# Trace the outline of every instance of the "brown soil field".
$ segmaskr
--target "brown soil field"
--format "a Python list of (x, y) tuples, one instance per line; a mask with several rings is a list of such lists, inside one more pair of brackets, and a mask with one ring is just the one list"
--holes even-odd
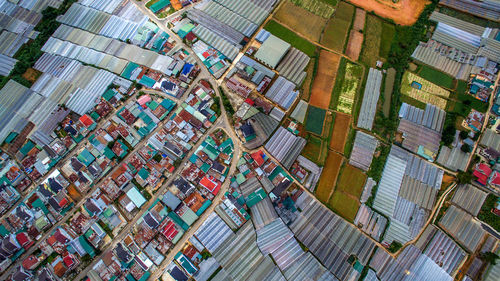
[(340, 56), (336, 54), (329, 52), (325, 50), (321, 50), (319, 58), (317, 73), (313, 81), (310, 99), (310, 104), (317, 107), (327, 110), (329, 106), (333, 88), (335, 83), (337, 72), (339, 65), (340, 60)]
[(363, 34), (360, 32), (355, 30), (351, 30), (349, 39), (346, 51), (346, 55), (350, 58), (356, 62), (359, 58), (363, 43)]
[(42, 72), (39, 71), (32, 68), (28, 68), (24, 74), (23, 73), (22, 77), (29, 81), (33, 83), (41, 76)]
[(358, 8), (356, 10), (355, 17), (352, 30), (361, 31), (363, 30), (365, 25), (366, 11), (362, 9)]
[(274, 16), (277, 21), (289, 27), (299, 34), (315, 42), (319, 42), (322, 31), (327, 22), (327, 19), (316, 15), (306, 10), (295, 5), (289, 1), (284, 1)]
[(342, 191), (351, 195), (359, 200), (363, 190), (367, 176), (363, 172), (363, 171), (351, 165), (347, 164), (344, 168), (337, 184), (336, 190)]
[(368, 11), (374, 11), (378, 15), (382, 17), (392, 19), (395, 23), (403, 25), (410, 25), (414, 24), (417, 20), (420, 14), (429, 2), (428, 0), (401, 0), (397, 3), (392, 3), (392, 1), (383, 1), (387, 3), (383, 3), (379, 0), (347, 0), (351, 3)]
[(315, 192), (316, 196), (321, 202), (326, 203), (328, 202), (330, 197), (334, 190), (337, 179), (343, 160), (342, 156), (334, 152), (330, 152), (326, 160), (326, 164), (321, 175), (317, 188)]
[(347, 114), (336, 112), (336, 116), (331, 139), (330, 144), (330, 149), (331, 149), (340, 153), (344, 153), (344, 147), (348, 134), (351, 121), (351, 116)]

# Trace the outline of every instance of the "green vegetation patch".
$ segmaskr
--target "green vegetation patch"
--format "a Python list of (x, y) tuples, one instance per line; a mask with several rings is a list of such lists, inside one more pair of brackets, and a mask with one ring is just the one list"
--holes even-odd
[(346, 41), (349, 31), (354, 15), (355, 11), (355, 7), (349, 4), (344, 2), (340, 2), (337, 10), (334, 17), (329, 21), (325, 29), (321, 40), (321, 44), (338, 52), (343, 52)]
[(343, 170), (338, 182), (336, 189), (345, 193), (347, 193), (357, 198), (361, 196), (363, 189), (367, 176), (363, 172), (363, 171), (355, 167), (350, 165), (346, 165)]
[(310, 42), (303, 38), (298, 35), (292, 31), (273, 20), (270, 20), (263, 28), (279, 38), (289, 43), (294, 47), (300, 50), (306, 54), (311, 57), (315, 55), (316, 46)]
[(307, 142), (302, 152), (302, 155), (308, 159), (318, 164), (320, 155), (322, 144), (322, 139), (318, 137), (311, 135), (307, 138)]
[(323, 126), (326, 114), (326, 110), (312, 106), (310, 105), (308, 109), (306, 121), (306, 131), (313, 133), (317, 135), (322, 135), (323, 130)]
[(394, 25), (384, 21), (382, 24), (382, 29), (381, 40), (380, 44), (379, 55), (384, 58), (388, 58), (391, 46), (392, 40), (394, 39), (395, 31), (395, 27)]
[(336, 105), (336, 110), (348, 114), (352, 114), (352, 110), (356, 99), (356, 95), (359, 87), (363, 79), (363, 66), (348, 62), (345, 68), (345, 74), (337, 101), (335, 101)]
[(492, 194), (489, 194), (485, 200), (478, 215), (478, 218), (488, 224), (492, 227), (497, 231), (500, 231), (500, 217), (491, 212), (491, 210), (496, 207), (495, 206), (496, 202), (498, 202), (498, 197)]
[(353, 222), (359, 208), (360, 204), (357, 200), (348, 194), (339, 191), (335, 191), (328, 202), (328, 207), (330, 207), (333, 211), (341, 216), (347, 220)]
[(331, 17), (335, 10), (334, 6), (337, 4), (337, 0), (291, 0), (289, 1), (296, 5), (303, 8), (310, 12), (322, 17), (327, 18)]
[(444, 88), (451, 89), (455, 88), (454, 87), (454, 78), (442, 72), (430, 67), (426, 65), (420, 65), (417, 74), (421, 77), (435, 84)]
[(360, 56), (359, 61), (371, 67), (375, 66), (377, 61), (380, 57), (380, 51), (381, 41), (383, 30), (383, 21), (379, 18), (371, 14), (367, 14), (366, 18), (364, 36), (364, 40), (362, 50)]

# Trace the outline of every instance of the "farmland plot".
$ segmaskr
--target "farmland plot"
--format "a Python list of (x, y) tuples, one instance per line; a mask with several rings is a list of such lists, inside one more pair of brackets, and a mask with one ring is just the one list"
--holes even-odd
[(334, 190), (338, 175), (343, 161), (343, 157), (337, 153), (329, 152), (328, 156), (315, 193), (318, 200), (324, 203), (328, 202), (333, 191)]
[(287, 26), (296, 32), (313, 41), (318, 42), (320, 38), (323, 28), (327, 24), (327, 19), (324, 18), (295, 5), (288, 1), (285, 1), (280, 7), (274, 16), (277, 21)]
[(344, 2), (340, 2), (334, 17), (330, 19), (326, 27), (320, 43), (329, 48), (338, 52), (343, 52), (345, 44), (354, 14), (355, 10), (354, 6)]
[(362, 50), (360, 57), (360, 61), (366, 64), (371, 67), (375, 67), (377, 59), (379, 61), (380, 47), (383, 27), (382, 26), (382, 20), (372, 15), (368, 15), (366, 19), (366, 29), (364, 33), (365, 37)]
[(346, 51), (346, 55), (353, 60), (356, 61), (359, 59), (360, 53), (362, 48), (363, 40), (363, 34), (360, 32), (356, 30), (351, 30), (351, 31)]
[(323, 126), (325, 119), (326, 114), (326, 110), (312, 106), (309, 106), (308, 113), (307, 111), (306, 131), (313, 133), (317, 135), (321, 136), (323, 132)]
[(331, 149), (340, 153), (343, 153), (345, 144), (350, 127), (351, 120), (351, 116), (343, 113), (336, 113), (334, 125), (332, 134), (330, 142), (330, 149)]
[(345, 75), (342, 86), (340, 95), (338, 99), (337, 106), (336, 110), (348, 114), (352, 114), (353, 106), (356, 98), (356, 94), (361, 81), (362, 80), (363, 70), (362, 66), (357, 65), (352, 63), (347, 63), (346, 68)]
[[(424, 103), (429, 103), (435, 105), (445, 111), (447, 103), (447, 99), (450, 95), (450, 92), (444, 89), (439, 86), (428, 81), (408, 71), (403, 75), (403, 79), (401, 87), (401, 93), (414, 99), (420, 101)], [(416, 89), (410, 85), (415, 82), (421, 85), (421, 89)]]
[(330, 18), (336, 9), (331, 5), (328, 4), (321, 0), (290, 0), (291, 2), (297, 6), (301, 7), (319, 16), (326, 18)]
[(340, 60), (340, 56), (336, 54), (329, 52), (325, 50), (321, 50), (318, 65), (318, 69), (312, 85), (310, 104), (320, 108), (327, 109), (330, 103), (331, 95), (334, 85)]

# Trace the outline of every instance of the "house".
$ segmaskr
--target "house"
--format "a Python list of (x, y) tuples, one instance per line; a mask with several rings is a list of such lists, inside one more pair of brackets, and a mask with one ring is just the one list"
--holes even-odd
[(205, 188), (213, 194), (216, 195), (219, 191), (222, 185), (219, 181), (218, 181), (212, 176), (208, 175), (205, 175), (201, 180), (199, 184), (203, 187)]
[(488, 183), (494, 187), (496, 188), (500, 188), (500, 172), (495, 170), (491, 175), (489, 178)]
[(484, 163), (481, 163), (477, 164), (474, 170), (473, 175), (477, 177), (477, 182), (484, 186), (486, 186), (488, 179), (490, 176), (492, 172), (491, 168), (486, 164)]
[(14, 281), (26, 281), (31, 280), (33, 279), (33, 275), (30, 272), (26, 270), (21, 266), (19, 266), (16, 271), (12, 274), (11, 280)]

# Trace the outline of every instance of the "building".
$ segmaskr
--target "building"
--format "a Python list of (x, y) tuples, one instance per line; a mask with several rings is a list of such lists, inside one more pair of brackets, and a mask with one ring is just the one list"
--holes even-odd
[(282, 59), (290, 48), (291, 46), (290, 44), (275, 36), (271, 34), (264, 42), (259, 49), (255, 55), (255, 58), (271, 68), (275, 69), (278, 64)]

